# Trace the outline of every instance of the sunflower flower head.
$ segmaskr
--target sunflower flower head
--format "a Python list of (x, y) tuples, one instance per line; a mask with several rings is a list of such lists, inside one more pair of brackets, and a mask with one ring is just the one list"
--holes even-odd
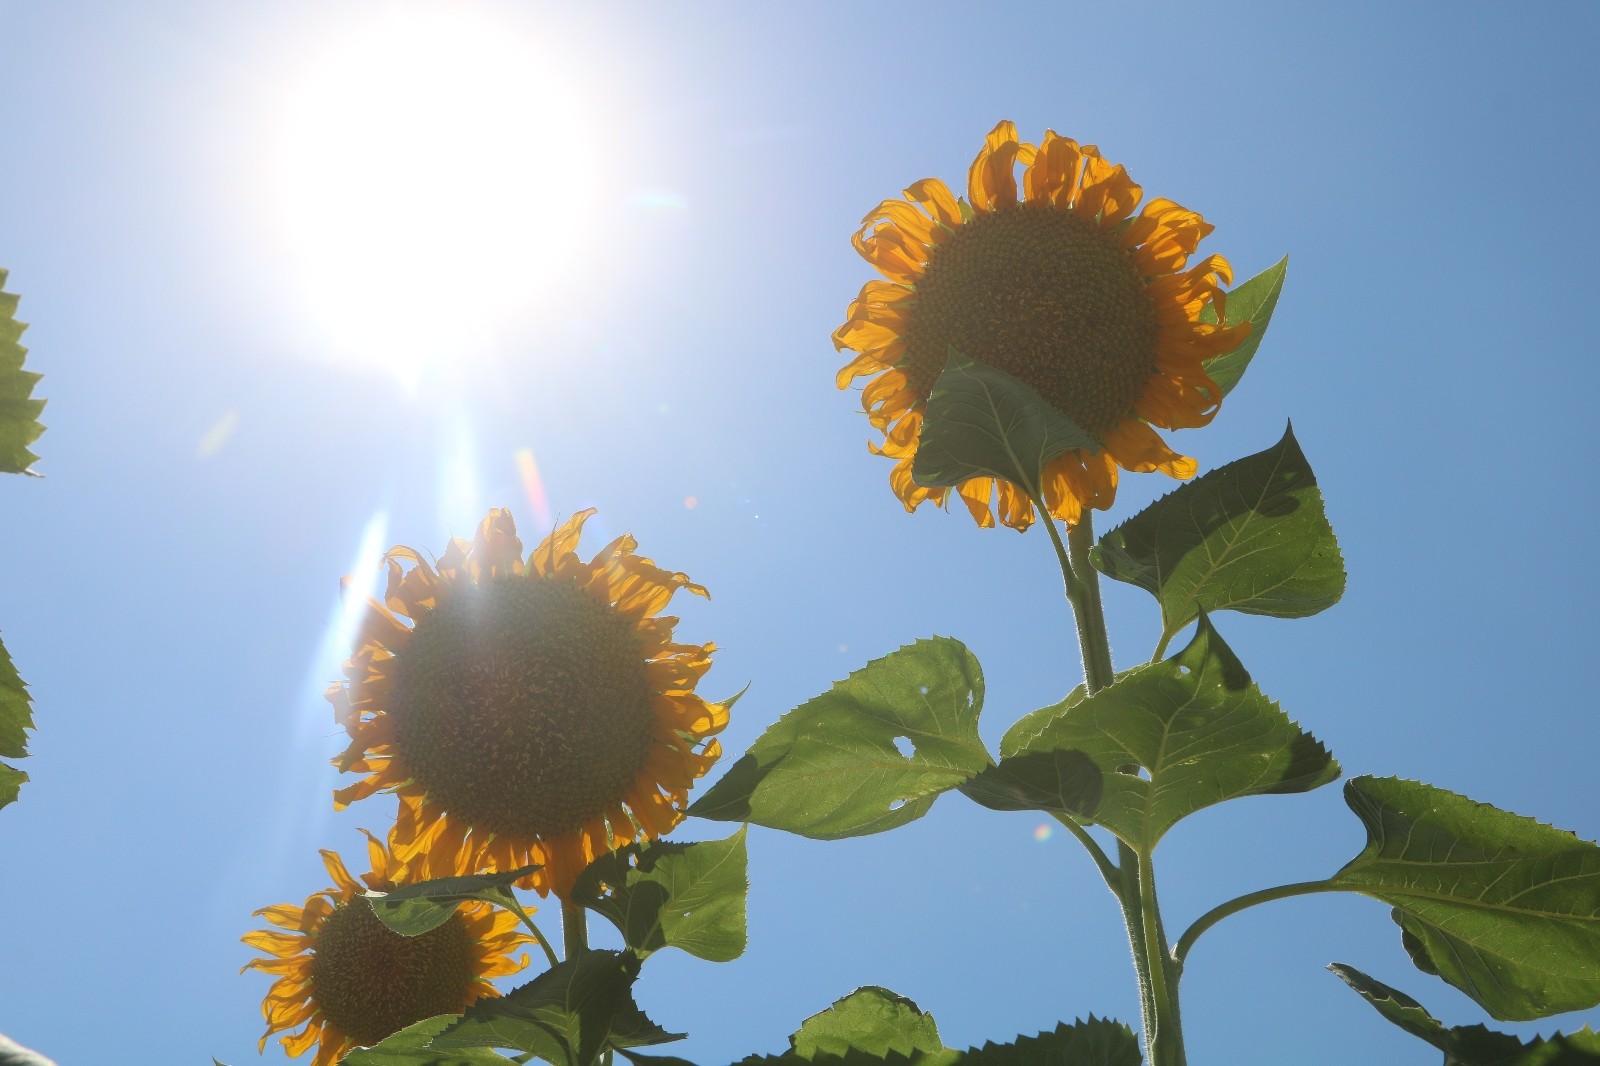
[(384, 926), (368, 903), (357, 898), (366, 890), (388, 891), (414, 880), (383, 843), (367, 834), (371, 871), (353, 879), (337, 853), (320, 852), (335, 885), (309, 897), (302, 908), (283, 903), (255, 912), (277, 928), (251, 932), (241, 939), (270, 956), (252, 960), (244, 967), (278, 975), (261, 1007), (268, 1026), (260, 1047), (275, 1033), (301, 1027), (281, 1039), (289, 1054), (297, 1057), (316, 1044), (315, 1066), (329, 1066), (354, 1046), (369, 1046), (415, 1022), (442, 1014), (459, 1013), (479, 998), (498, 994), (488, 979), (513, 973), (528, 965), (528, 956), (513, 957), (513, 952), (536, 941), (519, 931), (515, 916), (484, 903), (463, 903), (445, 923), (418, 937), (405, 937)]
[(340, 808), (380, 790), (393, 790), (401, 800), (395, 833), (397, 853), (430, 878), (540, 866), (522, 884), (566, 897), (579, 873), (599, 854), (637, 840), (659, 837), (681, 820), (689, 789), (721, 753), (714, 735), (727, 724), (727, 709), (696, 696), (694, 686), (709, 667), (714, 646), (674, 643), (675, 618), (659, 614), (680, 588), (704, 596), (705, 589), (637, 554), (632, 536), (618, 537), (585, 563), (575, 551), (588, 510), (561, 525), (525, 558), (509, 512), (491, 510), (472, 541), (457, 539), (434, 565), (409, 548), (397, 547), (386, 555), (387, 588), (383, 601), (371, 600), (343, 681), (330, 686), (328, 697), (352, 741), (335, 765), (365, 776), (334, 794)]
[[(936, 179), (921, 180), (867, 214), (852, 243), (883, 277), (866, 283), (833, 336), (836, 349), (857, 353), (837, 374), (839, 388), (865, 377), (863, 406), (884, 440), (872, 450), (896, 460), (890, 485), (909, 512), (928, 500), (943, 505), (949, 490), (916, 484), (911, 474), (927, 399), (952, 350), (1021, 380), (1096, 440), (1098, 448), (1067, 451), (1045, 467), (1042, 496), (1048, 512), (1070, 525), (1079, 522), (1085, 508), (1108, 508), (1114, 500), (1119, 469), (1189, 478), (1197, 463), (1170, 450), (1151, 427), (1173, 429), (1205, 426), (1217, 411), (1222, 392), (1205, 372), (1204, 361), (1238, 347), (1250, 328), (1201, 321), (1208, 305), (1221, 314), (1232, 268), (1220, 255), (1188, 263), (1212, 225), (1169, 199), (1153, 199), (1138, 209), (1143, 193), (1122, 168), (1103, 159), (1097, 149), (1047, 131), (1039, 145), (1019, 141), (1013, 122), (997, 124), (971, 166), (965, 201)], [(1036, 510), (1022, 489), (1007, 481), (979, 476), (955, 487), (979, 525), (1028, 529)]]

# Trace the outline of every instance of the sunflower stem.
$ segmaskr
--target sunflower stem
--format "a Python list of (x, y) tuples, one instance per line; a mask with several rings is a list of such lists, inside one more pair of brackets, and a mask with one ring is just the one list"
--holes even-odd
[(549, 941), (533, 920), (531, 914), (525, 909), (514, 902), (514, 911), (526, 927), (530, 930), (542, 949), (551, 967), (556, 966), (560, 961)]
[[(1119, 838), (1117, 874), (1113, 889), (1121, 906), (1140, 993), (1142, 1027), (1149, 1066), (1186, 1066), (1178, 1011), (1177, 990), (1178, 968), (1168, 948), (1154, 891), (1154, 870), (1147, 851), (1144, 855)], [(1039, 500), (1035, 500), (1051, 538), (1061, 569), (1067, 597), (1074, 611), (1086, 691), (1090, 696), (1114, 683), (1115, 675), (1097, 573), (1088, 557), (1094, 542), (1091, 512), (1086, 509), (1077, 524), (1070, 526), (1065, 544)]]
[(586, 913), (583, 907), (562, 899), (561, 908), (565, 959), (571, 961), (588, 949), (587, 924)]

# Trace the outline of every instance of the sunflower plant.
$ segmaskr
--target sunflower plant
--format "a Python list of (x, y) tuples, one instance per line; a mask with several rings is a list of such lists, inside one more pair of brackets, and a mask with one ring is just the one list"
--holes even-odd
[[(678, 1038), (645, 1015), (632, 994), (641, 966), (666, 947), (725, 962), (745, 950), (747, 824), (825, 840), (880, 833), (919, 819), (947, 792), (996, 811), (1042, 811), (1077, 839), (1121, 910), (1139, 994), (1139, 1026), (1093, 1017), (965, 1051), (945, 1046), (932, 1016), (887, 988), (859, 988), (801, 1024), (784, 1052), (741, 1060), (752, 1066), (1124, 1066), (1186, 1066), (1179, 994), (1189, 953), (1213, 926), (1250, 907), (1308, 893), (1353, 892), (1386, 902), (1416, 968), (1461, 989), (1497, 1020), (1527, 1020), (1600, 1005), (1600, 846), (1416, 780), (1359, 776), (1344, 782), (1344, 798), (1367, 832), (1367, 846), (1321, 880), (1266, 887), (1218, 904), (1173, 937), (1157, 899), (1155, 848), (1191, 814), (1240, 797), (1310, 792), (1342, 777), (1335, 756), (1266, 694), (1225, 640), (1225, 612), (1301, 618), (1336, 605), (1346, 585), (1343, 561), (1312, 469), (1294, 436), (1204, 473), (1161, 434), (1208, 425), (1258, 353), (1285, 280), (1286, 260), (1237, 286), (1224, 257), (1199, 251), (1213, 228), (1200, 214), (1144, 191), (1094, 147), (1048, 132), (1034, 145), (1002, 121), (971, 163), (965, 197), (928, 178), (867, 214), (853, 244), (881, 276), (864, 284), (832, 339), (852, 354), (836, 382), (856, 383), (901, 506), (960, 504), (981, 527), (1044, 528), (1077, 628), (1083, 678), (1062, 701), (1020, 717), (991, 752), (979, 735), (984, 676), (972, 651), (951, 637), (916, 639), (783, 715), (691, 805), (688, 794), (717, 761), (730, 706), (696, 694), (715, 647), (675, 642), (669, 600), (706, 589), (642, 557), (626, 535), (584, 561), (575, 551), (589, 511), (571, 518), (525, 555), (509, 513), (497, 510), (433, 562), (404, 546), (387, 553), (384, 594), (370, 600), (343, 677), (327, 694), (350, 745), (334, 762), (357, 779), (334, 797), (340, 807), (396, 796), (393, 828), (368, 842), (371, 872), (358, 879), (324, 852), (334, 889), (258, 912), (276, 927), (244, 938), (269, 956), (248, 965), (277, 977), (262, 1012), (292, 1053), (361, 1066), (527, 1062), (691, 1066), (644, 1049)], [(1446, 1066), (1549, 1066), (1600, 1061), (1600, 1036), (1589, 1030), (1529, 1042), (1480, 1026), (1446, 1027), (1404, 993), (1340, 962), (1331, 968), (1384, 1018), (1444, 1052)], [(1100, 601), (1102, 576), (1147, 590), (1155, 602), (1154, 652), (1141, 664), (1113, 660)], [(1093, 512), (1112, 509), (1124, 473), (1161, 473), (1186, 483), (1097, 538)], [(724, 840), (665, 841), (684, 815), (745, 824)], [(558, 902), (560, 952), (521, 892)], [(504, 995), (488, 982), (524, 967), (534, 945), (546, 965)], [(619, 949), (590, 947), (590, 919), (613, 925)]]

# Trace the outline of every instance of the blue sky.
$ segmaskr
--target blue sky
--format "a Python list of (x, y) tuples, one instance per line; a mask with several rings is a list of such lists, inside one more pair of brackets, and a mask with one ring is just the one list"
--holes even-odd
[[(723, 740), (737, 754), (778, 716), (864, 663), (922, 635), (960, 637), (986, 670), (986, 738), (1078, 682), (1070, 618), (1043, 532), (978, 531), (963, 514), (900, 510), (855, 395), (836, 392), (830, 333), (869, 271), (847, 241), (861, 214), (921, 176), (956, 182), (997, 119), (1096, 143), (1146, 188), (1204, 213), (1241, 279), (1290, 254), (1289, 281), (1261, 355), (1211, 427), (1174, 438), (1205, 470), (1273, 444), (1290, 418), (1322, 485), (1351, 577), (1344, 602), (1312, 620), (1215, 619), (1263, 689), (1329, 746), (1348, 772), (1412, 776), (1595, 838), (1600, 832), (1591, 684), (1594, 358), (1593, 51), (1600, 14), (1585, 4), (1014, 5), (981, 17), (968, 5), (622, 5), (112, 2), (0, 3), (0, 250), (48, 401), (38, 480), (6, 479), (0, 545), (0, 628), (36, 700), (29, 783), (0, 823), (0, 1031), (63, 1062), (254, 1060), (265, 976), (237, 976), (253, 909), (323, 888), (319, 846), (360, 854), (358, 826), (385, 829), (373, 808), (331, 811), (339, 737), (320, 694), (341, 659), (337, 586), (369, 542), (439, 551), (492, 506), (511, 506), (528, 540), (543, 532), (516, 456), (532, 453), (550, 510), (599, 507), (586, 548), (632, 529), (645, 554), (706, 584), (714, 599), (681, 603), (682, 636), (721, 646), (703, 690), (718, 696), (751, 684)], [(886, 984), (932, 1012), (952, 1047), (1033, 1032), (1089, 1012), (1137, 1021), (1135, 988), (1113, 902), (1070, 837), (1036, 838), (1037, 817), (988, 813), (955, 796), (891, 835), (827, 844), (752, 831), (749, 951), (723, 967), (667, 952), (646, 967), (639, 1002), (663, 1025), (692, 1035), (673, 1051), (708, 1066), (779, 1048), (802, 1019), (860, 984)], [(450, 16), (476, 28), (486, 68), (519, 54), (539, 87), (502, 142), (533, 146), (502, 215), (522, 226), (499, 271), (519, 281), (493, 302), (463, 301), (451, 250), (410, 258), (485, 193), (398, 202), (381, 259), (325, 276), (354, 252), (308, 243), (284, 215), (286, 182), (334, 178), (334, 164), (294, 138), (333, 103), (304, 97), (397, 24)], [(1433, 1064), (1438, 1053), (1387, 1026), (1322, 967), (1342, 960), (1412, 994), (1452, 1025), (1486, 1020), (1467, 998), (1412, 969), (1381, 904), (1328, 895), (1277, 903), (1223, 923), (1193, 953), (1182, 991), (1194, 1062)], [(1330, 786), (1307, 796), (1247, 800), (1196, 815), (1156, 853), (1169, 927), (1243, 891), (1330, 874), (1361, 848), (1361, 828)], [(1156, 612), (1143, 592), (1105, 589), (1119, 667), (1151, 654)], [(475, 142), (431, 116), (388, 174), (460, 156)], [(1155, 476), (1126, 479), (1110, 524), (1172, 486)], [(679, 838), (725, 836), (729, 826), (689, 821)], [(1517, 1031), (1600, 1024), (1596, 1011)], [(327, 317), (330, 294), (367, 316)]]

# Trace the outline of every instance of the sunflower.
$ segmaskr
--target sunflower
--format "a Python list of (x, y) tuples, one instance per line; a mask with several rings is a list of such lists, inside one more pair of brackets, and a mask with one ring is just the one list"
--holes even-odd
[(510, 513), (496, 508), (483, 520), (472, 543), (457, 538), (435, 566), (404, 546), (387, 553), (387, 594), (369, 605), (343, 680), (329, 688), (328, 697), (352, 741), (335, 765), (367, 776), (334, 794), (339, 808), (385, 788), (399, 795), (396, 850), (431, 878), (541, 865), (521, 884), (566, 898), (578, 874), (599, 854), (634, 841), (659, 837), (681, 820), (688, 790), (721, 753), (714, 735), (727, 724), (727, 707), (708, 703), (693, 692), (715, 646), (673, 643), (674, 618), (658, 615), (679, 588), (705, 597), (706, 589), (635, 554), (634, 538), (620, 536), (585, 563), (574, 552), (589, 509), (556, 528), (525, 560)]
[[(1020, 142), (1012, 121), (996, 125), (970, 168), (967, 202), (958, 199), (943, 182), (927, 178), (906, 188), (904, 200), (886, 200), (866, 216), (852, 243), (886, 280), (867, 281), (833, 336), (836, 349), (859, 353), (836, 375), (839, 388), (867, 377), (862, 404), (885, 440), (871, 449), (896, 460), (890, 484), (909, 512), (927, 500), (943, 505), (949, 490), (915, 484), (911, 474), (926, 402), (951, 350), (1019, 378), (1090, 435), (1099, 447), (1068, 451), (1046, 465), (1042, 500), (1050, 514), (1072, 526), (1088, 507), (1108, 509), (1115, 496), (1119, 468), (1189, 478), (1197, 463), (1171, 450), (1153, 430), (1204, 426), (1215, 415), (1222, 393), (1204, 370), (1205, 360), (1236, 348), (1248, 334), (1248, 323), (1225, 327), (1200, 320), (1208, 304), (1221, 316), (1232, 269), (1220, 255), (1189, 266), (1188, 258), (1213, 227), (1196, 214), (1167, 199), (1154, 199), (1135, 214), (1143, 190), (1094, 148), (1046, 131), (1041, 145)], [(956, 490), (981, 527), (1003, 524), (1024, 531), (1034, 520), (1034, 506), (1020, 486), (982, 476), (961, 483)], [(1019, 197), (1016, 166), (1024, 167)]]
[[(386, 928), (367, 903), (357, 900), (364, 890), (336, 853), (320, 852), (335, 886), (309, 897), (302, 908), (283, 903), (254, 912), (282, 930), (259, 930), (243, 936), (243, 941), (273, 957), (252, 960), (244, 967), (279, 975), (261, 1006), (268, 1027), (259, 1044), (262, 1050), (272, 1033), (302, 1027), (281, 1039), (290, 1056), (301, 1056), (313, 1043), (318, 1046), (314, 1066), (328, 1066), (353, 1046), (368, 1046), (417, 1021), (442, 1014), (459, 1013), (478, 998), (499, 994), (487, 979), (517, 972), (528, 964), (527, 954), (513, 959), (515, 949), (536, 942), (518, 930), (516, 916), (485, 903), (462, 903), (447, 922), (423, 935), (408, 938)], [(371, 871), (359, 879), (373, 891), (387, 891), (413, 880), (389, 848), (367, 833)]]

